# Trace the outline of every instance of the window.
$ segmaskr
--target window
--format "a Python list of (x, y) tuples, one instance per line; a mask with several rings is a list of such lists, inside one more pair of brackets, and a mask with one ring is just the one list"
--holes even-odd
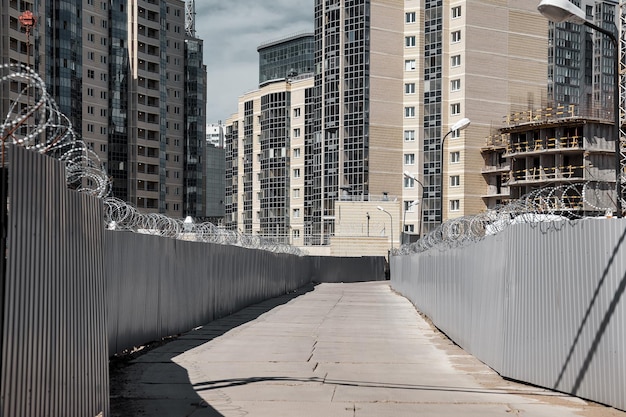
[(415, 23), (416, 21), (416, 12), (406, 12), (405, 15), (405, 22), (408, 23)]
[(415, 83), (405, 83), (405, 94), (415, 94)]
[(415, 130), (405, 130), (404, 133), (404, 140), (407, 141), (415, 141)]
[(459, 91), (461, 87), (461, 80), (459, 79), (454, 79), (452, 80), (451, 81), (450, 90), (454, 92), (455, 91)]
[(300, 128), (294, 128), (293, 133), (293, 137), (296, 138), (300, 137), (301, 133), (301, 132)]
[(94, 114), (94, 107), (92, 106), (87, 106), (87, 113), (90, 114)]
[(298, 229), (294, 229), (292, 232), (293, 238), (298, 239), (296, 238), (300, 238), (300, 230)]
[(460, 186), (460, 176), (458, 175), (453, 175), (451, 176), (450, 177), (450, 187), (456, 187)]
[(452, 32), (451, 37), (451, 42), (453, 43), (457, 43), (461, 41), (461, 30)]
[(404, 211), (413, 212), (414, 210), (414, 208), (417, 204), (412, 200), (407, 200), (409, 201), (404, 201)]
[(404, 154), (404, 161), (405, 165), (414, 165), (415, 161), (415, 155), (414, 153)]
[(461, 107), (460, 103), (455, 103), (451, 104), (451, 114), (454, 115), (459, 115), (461, 111)]
[(293, 117), (296, 118), (300, 117), (301, 115), (301, 109), (299, 108), (295, 108), (293, 111)]
[(414, 225), (412, 224), (405, 224), (404, 227), (404, 232), (407, 233), (413, 233), (414, 231)]
[(461, 65), (461, 56), (459, 55), (455, 55), (451, 57), (451, 67), (457, 67)]
[(297, 189), (293, 189), (293, 198), (296, 199), (300, 198), (300, 190), (298, 187)]
[(87, 95), (92, 97), (94, 96), (94, 92), (93, 88), (87, 88)]
[(414, 188), (414, 179), (410, 177), (404, 177), (404, 188)]
[(406, 36), (405, 39), (405, 46), (408, 47), (415, 47), (416, 45), (416, 37), (414, 36)]
[(450, 200), (450, 211), (459, 211), (460, 209), (460, 200), (456, 199), (454, 200)]
[(411, 106), (409, 107), (405, 107), (405, 118), (414, 118), (415, 116), (415, 107)]
[(87, 36), (87, 40), (91, 42), (94, 42), (95, 41), (95, 37), (93, 33), (88, 33)]
[(299, 218), (300, 216), (300, 208), (297, 208), (293, 209), (293, 218)]
[(416, 67), (416, 62), (413, 58), (412, 60), (405, 60), (405, 71), (415, 71)]
[(293, 170), (293, 177), (296, 178), (300, 178), (300, 169), (298, 168), (294, 169)]
[(94, 70), (92, 70), (88, 69), (87, 72), (87, 77), (89, 78), (93, 78), (91, 79), (95, 78), (95, 74)]
[(450, 152), (450, 163), (459, 163), (460, 161), (460, 151), (453, 151), (455, 152)]
[(294, 149), (293, 150), (293, 158), (300, 158), (301, 154), (301, 152), (300, 148), (296, 148)]
[(88, 60), (92, 60), (93, 62), (94, 58), (94, 52), (91, 52), (91, 51), (87, 53), (87, 58)]
[(461, 6), (456, 6), (451, 8), (451, 16), (453, 19), (461, 17)]
[(460, 129), (458, 129), (452, 132), (450, 138), (451, 136), (451, 139), (459, 138), (460, 136)]

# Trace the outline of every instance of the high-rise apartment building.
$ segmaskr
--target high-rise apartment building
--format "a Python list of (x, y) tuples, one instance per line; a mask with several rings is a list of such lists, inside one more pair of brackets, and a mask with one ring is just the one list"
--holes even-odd
[[(27, 63), (46, 80), (48, 88), (60, 109), (70, 120), (75, 130), (104, 163), (113, 181), (112, 194), (135, 205), (140, 211), (164, 213), (172, 217), (204, 217), (203, 168), (205, 133), (206, 72), (202, 62), (202, 41), (186, 29), (185, 2), (180, 0), (155, 1), (121, 0), (62, 0), (28, 1), (2, 0), (0, 57), (2, 63), (17, 62)], [(32, 29), (30, 47), (18, 16), (26, 10), (32, 11), (39, 21)], [(2, 94), (2, 110), (7, 109), (8, 99), (16, 95)]]
[[(549, 60), (548, 21), (539, 14), (534, 3), (505, 0), (407, 0), (401, 4), (391, 1), (358, 1), (318, 0), (314, 8), (315, 36), (315, 67), (312, 86), (304, 88), (303, 111), (304, 118), (303, 166), (280, 172), (289, 176), (289, 185), (280, 183), (292, 194), (296, 178), (304, 180), (298, 192), (304, 206), (292, 207), (295, 199), (285, 196), (281, 210), (282, 222), (274, 221), (281, 234), (297, 229), (303, 245), (330, 245), (333, 238), (360, 225), (368, 236), (383, 233), (398, 244), (402, 232), (426, 234), (448, 218), (477, 214), (509, 195), (505, 184), (488, 184), (481, 150), (487, 137), (501, 127), (508, 114), (543, 108), (557, 101), (556, 94), (566, 94), (559, 83), (548, 89), (548, 75), (565, 79), (564, 64), (573, 65), (572, 61), (552, 60), (556, 56), (579, 58), (553, 48)], [(253, 185), (251, 194), (242, 188), (239, 179), (260, 175), (252, 164), (245, 173), (233, 174), (232, 203), (226, 212), (231, 214), (231, 226), (247, 231), (237, 213), (243, 213), (238, 195), (248, 195), (250, 208), (266, 191), (265, 184)], [(610, 59), (594, 51), (593, 89), (602, 89), (593, 96), (599, 108), (611, 107), (600, 101), (611, 98), (609, 88), (596, 86), (594, 79), (601, 77), (607, 86), (613, 86), (604, 71)], [(250, 129), (247, 117), (257, 115), (244, 96), (238, 114), (227, 124), (231, 137), (241, 137), (241, 129)], [(227, 160), (235, 165), (249, 161), (245, 149), (254, 149), (259, 138), (252, 133), (245, 144), (232, 141), (227, 146)], [(264, 122), (286, 126), (296, 120), (286, 112), (276, 112), (262, 115)], [(587, 11), (609, 25), (612, 1), (607, 0)], [(377, 209), (388, 212), (391, 226), (376, 230), (370, 227)], [(453, 132), (450, 128), (464, 117), (472, 121), (468, 129)], [(360, 215), (346, 201), (370, 202), (362, 206)], [(266, 211), (251, 211), (263, 224)], [(295, 111), (293, 98), (283, 104)], [(350, 211), (356, 225), (350, 225), (346, 215)], [(571, 52), (577, 49), (575, 43), (566, 43)], [(581, 66), (589, 65), (589, 60), (581, 58)], [(336, 228), (341, 217), (341, 234)], [(273, 113), (276, 118), (271, 122), (267, 120)], [(289, 140), (294, 140), (293, 125)]]
[[(549, 52), (548, 97), (552, 106), (566, 106), (573, 105), (577, 107), (577, 113), (590, 117), (612, 119), (613, 105), (613, 58), (611, 41), (605, 35), (585, 26), (569, 23), (550, 24), (549, 34), (550, 44)], [(617, 22), (615, 18), (618, 5), (617, 0), (570, 0), (573, 4), (584, 11), (588, 20), (609, 31), (615, 31)]]
[(304, 220), (306, 225), (305, 236), (310, 236), (310, 244), (326, 244), (334, 233), (335, 203), (344, 194), (353, 199), (369, 199), (385, 196), (401, 197), (402, 163), (403, 26), (404, 8), (400, 2), (378, 0), (356, 1), (317, 0), (314, 10), (315, 44), (315, 80), (312, 124), (306, 133), (305, 206)]
[[(499, 125), (503, 116), (517, 109), (540, 107), (546, 98), (547, 48), (547, 21), (537, 12), (535, 3), (503, 0), (498, 1), (432, 0), (409, 0), (405, 3), (405, 25), (412, 33), (416, 25), (422, 28), (424, 43), (419, 59), (423, 66), (414, 69), (405, 65), (405, 72), (422, 71), (424, 89), (414, 98), (423, 100), (421, 111), (418, 116), (423, 124), (420, 141), (422, 158), (416, 170), (407, 169), (424, 184), (423, 210), (423, 233), (433, 230), (445, 219), (478, 213), (486, 208), (483, 197), (486, 187), (481, 172), (483, 163), (479, 150), (492, 128)], [(465, 117), (471, 119), (471, 127), (462, 131), (450, 132), (442, 148), (442, 141), (454, 123)], [(405, 198), (411, 201), (420, 198), (416, 187), (405, 192)], [(414, 53), (406, 40), (407, 60), (413, 59)], [(419, 220), (412, 216), (408, 216), (407, 223)]]

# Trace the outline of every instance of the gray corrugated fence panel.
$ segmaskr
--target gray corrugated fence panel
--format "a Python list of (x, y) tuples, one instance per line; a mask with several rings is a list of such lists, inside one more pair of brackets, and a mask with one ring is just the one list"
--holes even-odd
[(511, 270), (509, 299), (510, 310), (507, 326), (507, 366), (504, 375), (614, 406), (626, 410), (626, 297), (624, 293), (626, 286), (626, 220), (586, 220), (571, 227), (567, 226), (557, 233), (544, 233), (538, 228), (513, 228), (510, 248), (512, 254), (523, 253), (525, 258), (518, 257)]
[(162, 275), (167, 275), (167, 271), (161, 270), (168, 265), (164, 260), (170, 257), (171, 243), (155, 236), (143, 235), (127, 232), (118, 232), (106, 231), (106, 252), (108, 301), (109, 317), (109, 345), (110, 353), (116, 353), (128, 348), (140, 345), (146, 342), (160, 339), (160, 291)]
[(6, 274), (5, 278), (2, 357), (1, 394), (0, 414), (8, 416), (94, 416), (101, 412), (109, 415), (108, 358), (106, 344), (106, 319), (102, 232), (103, 209), (100, 200), (66, 189), (64, 165), (55, 160), (21, 148), (9, 147), (9, 201)]
[(109, 351), (111, 355), (164, 337), (178, 334), (207, 323), (214, 319), (231, 314), (247, 306), (294, 290), (310, 282), (310, 262), (307, 258), (239, 247), (177, 240), (155, 236), (113, 231), (106, 231), (106, 239), (109, 325)]
[(327, 283), (350, 282), (377, 281), (385, 279), (385, 257), (379, 256), (349, 257), (313, 256), (312, 259), (315, 271), (314, 281)]
[(494, 236), (469, 247), (442, 251), (435, 250), (411, 256), (392, 257), (391, 273), (393, 287), (413, 301), (421, 312), (429, 316), (436, 326), (467, 351), (496, 369), (501, 368), (504, 338), (502, 333), (504, 312), (501, 295), (504, 284), (502, 277), (506, 269), (506, 261), (504, 256), (485, 259), (484, 253), (493, 253), (502, 245), (501, 238)]
[(626, 410), (626, 321), (626, 219), (596, 220), (590, 219), (571, 224), (562, 222), (559, 230), (545, 230), (545, 226), (515, 225), (496, 235), (462, 248), (437, 250), (406, 256), (393, 256), (391, 260), (392, 286), (407, 297), (453, 340), (504, 376), (572, 394)]

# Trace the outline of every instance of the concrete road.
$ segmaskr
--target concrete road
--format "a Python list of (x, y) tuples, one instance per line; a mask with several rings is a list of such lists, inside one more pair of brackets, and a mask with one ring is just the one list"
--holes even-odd
[(531, 416), (535, 417), (584, 416), (626, 417), (626, 413), (551, 391), (503, 380), (492, 370), (452, 343), (428, 323), (405, 298), (393, 292), (387, 282), (350, 284), (323, 284), (253, 306), (231, 316), (210, 323), (148, 352), (112, 370), (112, 416), (159, 416), (163, 417), (250, 416), (356, 416), (361, 417), (400, 416)]

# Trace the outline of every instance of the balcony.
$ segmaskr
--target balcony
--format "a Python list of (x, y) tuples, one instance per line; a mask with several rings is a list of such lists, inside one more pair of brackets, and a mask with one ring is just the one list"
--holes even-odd
[(512, 178), (509, 184), (514, 184), (546, 182), (553, 182), (558, 181), (569, 182), (584, 181), (584, 166), (576, 166), (568, 165), (570, 166), (548, 167), (533, 167), (526, 169), (517, 170), (512, 172)]

